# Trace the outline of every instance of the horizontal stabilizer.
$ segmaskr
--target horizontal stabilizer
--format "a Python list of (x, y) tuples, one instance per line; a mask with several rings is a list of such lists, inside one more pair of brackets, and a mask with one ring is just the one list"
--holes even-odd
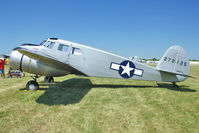
[(178, 75), (186, 77), (190, 77), (195, 78), (189, 75), (182, 74), (171, 72), (167, 71), (159, 70), (160, 71), (173, 74), (176, 75)]

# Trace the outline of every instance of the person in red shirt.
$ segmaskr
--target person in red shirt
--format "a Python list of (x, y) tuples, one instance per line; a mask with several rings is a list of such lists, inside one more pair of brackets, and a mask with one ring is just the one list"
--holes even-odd
[(0, 71), (1, 77), (4, 77), (5, 79), (4, 66), (5, 62), (3, 58), (1, 58), (0, 61)]

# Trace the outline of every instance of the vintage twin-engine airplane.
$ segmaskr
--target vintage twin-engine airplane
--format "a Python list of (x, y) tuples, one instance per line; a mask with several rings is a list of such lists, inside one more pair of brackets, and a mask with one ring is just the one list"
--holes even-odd
[(74, 74), (88, 76), (99, 77), (116, 78), (120, 78), (140, 80), (146, 80), (168, 82), (172, 82), (177, 88), (176, 82), (180, 82), (185, 80), (189, 77), (190, 67), (189, 59), (186, 52), (182, 47), (178, 46), (173, 46), (169, 48), (160, 61), (156, 67), (154, 67), (135, 61), (104, 51), (84, 45), (68, 41), (55, 38), (49, 38), (43, 42), (39, 45), (31, 44), (24, 44), (14, 49), (13, 50), (10, 57), (10, 65), (12, 69), (18, 69), (22, 71), (29, 72), (36, 75), (33, 79), (26, 84), (26, 88), (29, 90), (36, 90), (40, 88), (36, 80), (40, 75), (46, 76), (44, 80), (48, 82), (53, 82), (53, 77), (63, 76), (69, 74)]

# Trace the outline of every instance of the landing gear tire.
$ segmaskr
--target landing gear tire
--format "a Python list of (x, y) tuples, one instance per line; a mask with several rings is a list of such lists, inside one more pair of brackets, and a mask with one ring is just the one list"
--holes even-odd
[(33, 80), (29, 81), (26, 85), (26, 89), (29, 91), (35, 91), (39, 89), (39, 85), (36, 81)]
[(52, 77), (45, 77), (44, 80), (45, 83), (54, 83), (54, 78)]

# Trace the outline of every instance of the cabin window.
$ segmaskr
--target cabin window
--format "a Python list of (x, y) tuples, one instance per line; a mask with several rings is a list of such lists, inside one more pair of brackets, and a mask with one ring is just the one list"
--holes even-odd
[(69, 50), (69, 46), (61, 44), (59, 44), (58, 50), (65, 52), (68, 52)]
[(56, 42), (51, 42), (49, 41), (43, 44), (44, 47), (53, 48), (53, 47), (55, 43)]
[(82, 53), (81, 49), (77, 48), (74, 48), (73, 46), (71, 53), (75, 55), (82, 55)]

